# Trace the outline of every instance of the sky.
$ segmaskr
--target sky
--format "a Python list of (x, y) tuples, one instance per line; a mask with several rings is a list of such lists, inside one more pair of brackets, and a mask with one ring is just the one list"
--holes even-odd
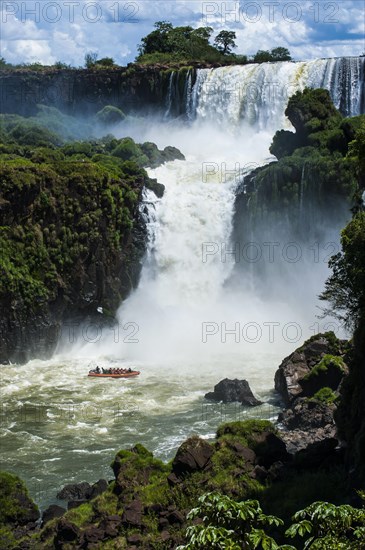
[(9, 63), (22, 63), (39, 62), (43, 64), (52, 64), (58, 61), (75, 66), (83, 66), (85, 54), (95, 52), (100, 57), (112, 57), (120, 66), (134, 61), (141, 38), (151, 32), (156, 21), (169, 21), (175, 26), (189, 25), (193, 27), (210, 26), (214, 29), (213, 39), (221, 29), (234, 30), (237, 36), (235, 53), (251, 55), (260, 49), (269, 49), (279, 46), (287, 47), (295, 60), (307, 60), (316, 58), (360, 55), (365, 52), (365, 0), (296, 0), (251, 0), (236, 2), (185, 0), (26, 0), (0, 0), (1, 31), (0, 54)]

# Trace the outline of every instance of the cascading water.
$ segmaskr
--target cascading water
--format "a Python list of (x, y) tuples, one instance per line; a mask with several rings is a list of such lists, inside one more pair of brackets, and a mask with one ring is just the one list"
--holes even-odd
[[(148, 251), (138, 288), (122, 305), (118, 313), (119, 324), (92, 342), (80, 342), (49, 362), (33, 361), (23, 367), (9, 366), (2, 369), (6, 415), (3, 422), (6, 469), (14, 470), (27, 481), (31, 493), (42, 506), (52, 502), (61, 483), (110, 477), (108, 465), (115, 451), (140, 441), (162, 458), (170, 458), (179, 443), (194, 431), (211, 438), (221, 420), (238, 419), (237, 413), (206, 406), (201, 396), (222, 378), (246, 378), (263, 400), (268, 400), (273, 386), (273, 374), (284, 353), (298, 346), (304, 337), (314, 333), (315, 296), (321, 289), (326, 270), (324, 261), (310, 265), (316, 284), (306, 295), (302, 289), (308, 285), (308, 270), (301, 263), (296, 270), (294, 286), (292, 264), (285, 265), (285, 299), (276, 297), (270, 278), (266, 280), (267, 294), (264, 300), (256, 294), (255, 271), (238, 285), (232, 283), (233, 268), (241, 259), (241, 251), (234, 248), (231, 237), (235, 212), (235, 193), (242, 176), (270, 159), (268, 150), (274, 131), (289, 126), (284, 114), (288, 96), (306, 86), (325, 86), (345, 114), (358, 115), (364, 107), (364, 59), (348, 58), (298, 63), (280, 63), (198, 70), (195, 79), (187, 72), (182, 102), (189, 119), (195, 121), (189, 126), (153, 122), (140, 140), (155, 141), (158, 146), (175, 145), (186, 155), (186, 161), (174, 161), (149, 172), (167, 187), (163, 199), (157, 199), (150, 190), (143, 195), (149, 234)], [(118, 383), (108, 380), (90, 380), (86, 376), (90, 359), (102, 366), (139, 366), (141, 378)], [(175, 113), (177, 76), (172, 73), (166, 107), (167, 119)], [(287, 328), (291, 322), (304, 329), (297, 337)], [(264, 409), (258, 414), (275, 416), (272, 410)], [(303, 194), (307, 173), (302, 174)], [(33, 487), (43, 488), (40, 495)]]

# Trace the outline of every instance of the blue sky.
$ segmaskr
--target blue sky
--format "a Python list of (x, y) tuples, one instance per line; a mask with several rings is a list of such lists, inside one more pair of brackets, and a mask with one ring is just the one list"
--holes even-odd
[(1, 54), (8, 62), (17, 63), (38, 61), (45, 64), (61, 61), (76, 66), (83, 66), (85, 53), (97, 52), (99, 57), (113, 57), (119, 64), (124, 65), (134, 60), (140, 39), (152, 30), (155, 21), (170, 20), (174, 25), (211, 26), (215, 31), (213, 36), (223, 29), (235, 30), (237, 37), (236, 53), (253, 54), (259, 49), (270, 49), (277, 46), (287, 46), (296, 60), (347, 55), (359, 55), (365, 51), (364, 35), (365, 29), (365, 0), (337, 0), (332, 2), (328, 0), (250, 0), (238, 2), (141, 0), (15, 0), (1, 0)]

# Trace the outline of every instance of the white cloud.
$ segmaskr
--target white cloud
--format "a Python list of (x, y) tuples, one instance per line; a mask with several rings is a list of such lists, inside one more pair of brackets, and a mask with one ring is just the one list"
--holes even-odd
[[(18, 9), (23, 3), (19, 3), (17, 14), (13, 15), (3, 9), (2, 28), (3, 39), (2, 54), (9, 62), (26, 62), (30, 60), (38, 60), (44, 63), (58, 60), (82, 66), (86, 52), (97, 51), (100, 57), (108, 56), (123, 64), (132, 61), (137, 53), (137, 46), (143, 36), (152, 31), (154, 22), (160, 20), (169, 20), (175, 25), (190, 25), (194, 27), (208, 25), (214, 28), (215, 34), (225, 27), (237, 33), (237, 53), (253, 54), (259, 49), (270, 49), (277, 46), (288, 47), (296, 59), (310, 59), (314, 57), (357, 55), (365, 49), (358, 39), (351, 40), (351, 35), (361, 33), (364, 17), (362, 1), (342, 0), (334, 3), (340, 7), (334, 15), (331, 11), (330, 3), (314, 2), (308, 0), (289, 2), (280, 0), (279, 6), (268, 7), (269, 2), (254, 1), (230, 2), (202, 2), (194, 0), (167, 0), (151, 1), (133, 0), (123, 3), (112, 0), (77, 0), (73, 12), (65, 0), (58, 0), (60, 19), (57, 23), (51, 23), (56, 11), (39, 12), (41, 17), (27, 16)], [(237, 7), (236, 16), (223, 13), (225, 8)], [(209, 6), (214, 12), (211, 17), (203, 17)], [(32, 9), (33, 0), (26, 2), (28, 11)], [(98, 10), (86, 7), (97, 3)], [(284, 7), (290, 4), (299, 6), (289, 9)], [(325, 24), (325, 19), (338, 21)], [(258, 20), (254, 22), (255, 14), (260, 14)], [(299, 21), (291, 22), (299, 14)], [(337, 38), (336, 31), (342, 33)], [(317, 12), (312, 9), (315, 4)]]

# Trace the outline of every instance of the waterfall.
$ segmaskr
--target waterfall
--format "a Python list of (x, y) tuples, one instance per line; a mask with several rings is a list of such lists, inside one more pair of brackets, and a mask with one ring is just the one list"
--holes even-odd
[[(273, 135), (278, 129), (291, 127), (284, 114), (288, 98), (298, 90), (302, 90), (307, 86), (328, 88), (338, 108), (351, 114), (361, 113), (363, 86), (360, 77), (363, 73), (364, 59), (344, 58), (295, 63), (289, 62), (201, 69), (193, 76), (192, 71), (171, 73), (166, 101), (166, 117), (170, 117), (169, 124), (152, 125), (146, 138), (162, 147), (171, 144), (180, 148), (186, 157), (186, 161), (173, 161), (148, 172), (166, 187), (162, 199), (152, 201), (150, 195), (145, 198), (149, 236), (148, 251), (138, 288), (121, 306), (118, 315), (120, 321), (133, 320), (140, 329), (140, 346), (116, 346), (116, 354), (139, 360), (154, 357), (161, 362), (170, 357), (193, 357), (197, 354), (217, 352), (214, 346), (202, 346), (201, 328), (204, 321), (218, 322), (228, 319), (233, 323), (243, 315), (250, 321), (260, 318), (265, 323), (271, 307), (273, 321), (281, 314), (291, 321), (293, 312), (298, 315), (298, 299), (301, 305), (299, 314), (311, 320), (316, 312), (314, 303), (327, 274), (325, 261), (310, 266), (282, 261), (282, 252), (276, 262), (242, 262), (242, 247), (252, 240), (264, 255), (266, 244), (276, 240), (283, 246), (291, 240), (290, 227), (291, 219), (286, 211), (278, 220), (276, 228), (270, 226), (270, 213), (264, 204), (261, 214), (263, 222), (252, 230), (254, 224), (247, 217), (244, 231), (238, 232), (240, 250), (232, 240), (233, 234), (237, 235), (235, 217), (237, 187), (245, 174), (273, 159), (268, 152)], [(307, 180), (312, 177), (308, 166), (299, 174), (297, 211), (303, 235), (310, 239), (306, 228), (317, 223), (317, 212), (307, 211), (305, 192)], [(173, 124), (170, 116), (180, 114), (183, 100), (189, 125)], [(331, 233), (320, 233), (330, 240), (338, 238), (340, 226), (331, 227)], [(266, 291), (264, 306), (258, 293), (258, 274)], [(278, 309), (274, 280), (285, 299)], [(102, 351), (110, 354), (112, 345), (108, 341)], [(303, 284), (299, 298), (296, 284)], [(240, 279), (237, 287), (233, 285), (236, 275)]]
[(318, 88), (322, 87), (328, 89), (336, 107), (346, 116), (354, 116), (361, 113), (364, 108), (364, 88), (365, 58), (357, 57), (326, 59), (304, 62), (289, 62), (254, 64), (239, 66), (230, 66), (213, 69), (199, 69), (193, 91), (193, 110), (190, 109), (190, 118), (196, 118), (203, 121), (213, 121), (223, 127), (237, 128), (243, 121), (259, 130), (269, 130), (274, 131), (289, 125), (284, 113), (289, 98), (297, 91), (302, 91), (305, 87)]

